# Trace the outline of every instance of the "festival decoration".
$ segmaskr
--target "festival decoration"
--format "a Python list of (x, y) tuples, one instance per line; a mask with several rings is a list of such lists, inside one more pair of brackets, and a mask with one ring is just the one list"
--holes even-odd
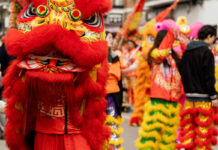
[(144, 110), (144, 104), (150, 99), (149, 97), (150, 83), (151, 75), (150, 68), (147, 61), (147, 56), (149, 51), (152, 46), (157, 33), (156, 29), (155, 28), (155, 24), (158, 22), (162, 22), (168, 15), (176, 6), (180, 0), (176, 0), (172, 5), (159, 14), (153, 19), (148, 22), (139, 32), (142, 34), (143, 33), (142, 49), (142, 53), (138, 63), (137, 74), (135, 96), (134, 95), (135, 101), (134, 106), (134, 110), (130, 120), (130, 125), (136, 125), (140, 126), (142, 122), (143, 118)]
[(3, 80), (5, 89), (2, 96), (7, 100), (5, 112), (8, 119), (5, 130), (5, 139), (10, 150), (27, 150), (31, 149), (38, 150), (46, 149), (59, 150), (66, 150), (70, 149), (81, 150), (104, 150), (108, 149), (110, 130), (105, 124), (106, 118), (105, 110), (107, 105), (105, 98), (105, 86), (107, 78), (108, 65), (107, 60), (107, 44), (105, 40), (104, 25), (102, 16), (111, 8), (111, 0), (29, 0), (12, 0), (12, 23), (15, 28), (9, 29), (7, 36), (5, 38), (6, 49), (9, 54), (18, 58), (12, 62)]
[[(178, 103), (182, 93), (181, 82), (181, 76), (180, 76), (174, 60), (170, 54), (171, 47), (172, 47), (175, 39), (174, 38), (173, 30), (171, 28), (161, 42), (160, 46), (152, 51), (151, 55), (152, 59), (154, 59), (156, 63), (152, 63), (152, 74), (150, 84), (150, 95), (151, 99), (148, 100), (145, 104), (145, 108), (143, 121), (141, 126), (139, 130), (139, 136), (140, 136), (137, 140), (136, 145), (139, 150), (150, 149), (175, 149), (175, 141), (177, 137), (176, 132), (179, 126), (179, 118), (180, 104)], [(170, 62), (171, 67), (175, 72), (172, 74), (167, 73), (167, 77), (164, 77), (163, 72), (163, 68), (162, 63), (167, 57)], [(173, 83), (173, 86), (169, 85)]]
[(118, 38), (122, 37), (127, 38), (129, 33), (137, 29), (140, 22), (141, 17), (143, 10), (144, 5), (146, 1), (147, 0), (138, 0), (137, 4), (136, 4), (132, 13), (128, 15), (128, 16), (119, 32), (118, 31), (117, 38)]

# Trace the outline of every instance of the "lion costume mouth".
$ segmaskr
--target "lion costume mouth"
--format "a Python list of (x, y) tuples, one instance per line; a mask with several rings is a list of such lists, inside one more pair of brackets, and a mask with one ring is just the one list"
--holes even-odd
[(72, 60), (66, 58), (62, 58), (49, 56), (44, 56), (28, 55), (25, 60), (20, 61), (17, 66), (22, 69), (32, 70), (36, 70), (44, 72), (55, 73), (61, 73), (72, 72), (70, 73), (82, 72), (86, 71), (86, 68), (82, 68), (73, 63)]
[[(88, 76), (90, 71), (95, 70), (95, 67), (102, 64), (104, 62), (107, 55), (107, 45), (106, 41), (87, 42), (81, 41), (80, 37), (73, 31), (68, 31), (57, 25), (45, 25), (33, 29), (31, 32), (25, 34), (15, 29), (9, 29), (6, 39), (5, 37), (6, 48), (9, 54), (17, 57), (17, 62), (16, 66), (21, 70), (20, 76), (23, 76), (38, 80), (41, 80), (49, 82), (61, 83), (73, 83), (81, 78), (86, 75)], [(93, 77), (95, 81), (96, 77)]]
[[(68, 31), (57, 25), (48, 25), (44, 26), (41, 26), (33, 29), (31, 32), (24, 34), (18, 30), (12, 29), (9, 30), (6, 38), (5, 39), (6, 44), (6, 48), (9, 54), (16, 57), (26, 61), (27, 64), (23, 66), (27, 66), (32, 59), (28, 57), (33, 54), (37, 56), (34, 57), (39, 59), (38, 60), (46, 59), (50, 60), (54, 57), (54, 61), (55, 60), (63, 61), (59, 58), (68, 58), (67, 62), (70, 63), (77, 68), (83, 69), (85, 68), (90, 69), (104, 61), (107, 55), (107, 43), (104, 41), (96, 41), (91, 43), (83, 42), (77, 35), (74, 31)], [(54, 51), (58, 54), (51, 56), (48, 54)], [(27, 67), (23, 67), (27, 69), (32, 69)]]

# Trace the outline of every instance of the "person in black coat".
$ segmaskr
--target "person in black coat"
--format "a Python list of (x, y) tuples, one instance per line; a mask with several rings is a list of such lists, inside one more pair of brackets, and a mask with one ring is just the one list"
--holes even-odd
[(4, 76), (6, 70), (9, 65), (9, 62), (13, 60), (14, 59), (16, 58), (14, 57), (9, 55), (6, 50), (4, 42), (0, 48), (0, 60), (1, 68), (2, 76)]
[(187, 45), (187, 49), (184, 53), (179, 67), (186, 95), (186, 101), (181, 111), (181, 121), (180, 144), (176, 145), (178, 149), (184, 148), (185, 149), (211, 149), (211, 145), (216, 144), (216, 139), (215, 135), (217, 134), (216, 128), (214, 126), (215, 121), (216, 123), (215, 110), (213, 107), (217, 107), (218, 105), (217, 93), (215, 89), (215, 66), (214, 57), (209, 47), (209, 46), (213, 44), (216, 36), (216, 29), (209, 25), (205, 25), (199, 30), (198, 37), (199, 41), (192, 41)]
[(0, 82), (0, 139), (3, 139), (4, 128), (6, 121), (5, 115), (3, 114), (5, 105), (5, 103), (2, 99), (2, 90), (3, 92), (2, 78), (5, 74), (7, 68), (12, 60), (16, 58), (15, 57), (8, 55), (7, 50), (6, 52), (5, 44), (3, 43), (0, 48), (0, 62), (1, 68), (0, 66), (1, 71)]

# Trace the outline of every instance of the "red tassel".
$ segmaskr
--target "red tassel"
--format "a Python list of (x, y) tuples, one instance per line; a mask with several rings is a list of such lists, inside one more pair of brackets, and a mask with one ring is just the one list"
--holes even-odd
[(181, 118), (185, 117), (187, 114), (190, 114), (191, 116), (195, 116), (196, 112), (196, 110), (192, 108), (188, 108), (190, 109), (182, 109), (180, 113)]
[(188, 150), (192, 150), (194, 146), (194, 143), (191, 143), (187, 144), (183, 145), (185, 144), (177, 144), (176, 147), (178, 149), (182, 149), (183, 148)]
[(216, 144), (217, 142), (216, 138), (214, 137), (210, 138), (205, 140), (207, 141), (200, 141), (199, 139), (195, 139), (195, 144), (200, 147), (207, 146), (209, 146), (212, 142), (212, 145)]
[(140, 125), (139, 121), (140, 123), (139, 117), (134, 117), (130, 119), (129, 123), (130, 125), (134, 125), (135, 124), (139, 126)]
[(196, 134), (202, 138), (207, 138), (213, 136), (217, 134), (216, 128), (212, 128), (208, 129), (208, 132), (207, 133), (203, 133), (198, 129), (200, 128), (196, 128), (195, 131)]
[(199, 117), (197, 117), (196, 116), (195, 121), (197, 124), (198, 125), (202, 127), (206, 127), (210, 126), (213, 122), (214, 121), (213, 117), (209, 118), (208, 120), (203, 122), (202, 120), (201, 122)]
[(182, 136), (183, 136), (190, 132), (191, 131), (193, 131), (194, 133), (195, 126), (190, 126), (189, 128), (181, 131), (180, 134)]
[(182, 142), (186, 141), (190, 139), (194, 139), (195, 135), (195, 133), (192, 133), (190, 134), (179, 138), (180, 142)]
[(208, 110), (204, 109), (200, 107), (196, 108), (196, 110), (201, 114), (205, 116), (212, 116), (214, 112), (214, 109), (212, 107)]
[(191, 119), (184, 119), (186, 120), (181, 120), (180, 125), (182, 127), (184, 127), (189, 124), (193, 124), (193, 120)]

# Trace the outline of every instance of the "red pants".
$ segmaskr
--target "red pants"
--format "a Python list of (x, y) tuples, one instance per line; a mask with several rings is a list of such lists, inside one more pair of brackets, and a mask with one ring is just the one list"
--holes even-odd
[(86, 139), (80, 134), (70, 134), (64, 135), (48, 134), (36, 133), (34, 150), (91, 150), (91, 149)]

